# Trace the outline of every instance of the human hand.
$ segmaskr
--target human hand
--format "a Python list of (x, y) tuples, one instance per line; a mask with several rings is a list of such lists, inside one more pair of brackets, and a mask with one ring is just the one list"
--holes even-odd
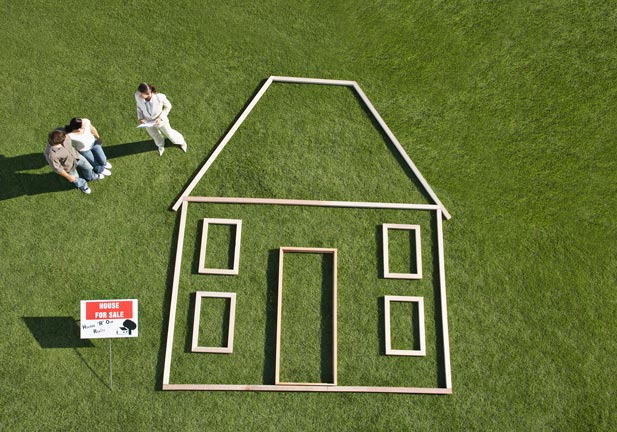
[(76, 181), (77, 177), (69, 174), (67, 179), (72, 183), (74, 183)]
[(141, 124), (146, 123), (146, 120), (144, 119), (140, 119), (139, 122)]
[(160, 118), (156, 118), (154, 122), (156, 125), (160, 125), (162, 121), (161, 120)]

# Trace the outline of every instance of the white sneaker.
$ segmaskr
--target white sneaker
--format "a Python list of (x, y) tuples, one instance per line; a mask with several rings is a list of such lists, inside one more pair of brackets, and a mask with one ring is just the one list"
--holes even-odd
[(187, 151), (187, 147), (188, 147), (186, 143), (180, 146), (182, 150), (182, 151), (186, 153)]
[(112, 174), (110, 170), (106, 169), (104, 169), (101, 174), (105, 176), (111, 176), (111, 174)]
[(93, 180), (101, 180), (105, 178), (105, 175), (101, 174), (99, 174), (95, 173), (93, 177)]
[(163, 147), (162, 147), (158, 148), (159, 157), (160, 156), (162, 156), (165, 150)]
[(111, 169), (112, 167), (112, 163), (111, 165), (108, 161), (105, 165), (106, 170), (107, 169)]
[(88, 186), (84, 186), (78, 189), (85, 194), (89, 194), (91, 193), (91, 189)]

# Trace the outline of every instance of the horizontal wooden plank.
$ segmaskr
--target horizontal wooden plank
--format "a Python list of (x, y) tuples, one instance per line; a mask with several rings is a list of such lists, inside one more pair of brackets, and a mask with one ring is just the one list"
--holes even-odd
[(311, 206), (326, 207), (355, 208), (369, 208), (392, 209), (415, 210), (437, 210), (442, 208), (438, 205), (432, 204), (385, 203), (379, 202), (363, 202), (341, 201), (308, 200), (290, 199), (260, 198), (222, 197), (188, 196), (184, 198), (185, 201), (199, 203), (243, 204), (281, 205)]
[(163, 390), (189, 391), (251, 391), (290, 392), (330, 392), (337, 393), (341, 392), (364, 393), (389, 393), (412, 394), (441, 394), (445, 395), (452, 394), (452, 388), (393, 387), (350, 386), (326, 385), (237, 385), (215, 384), (163, 384)]
[(334, 85), (343, 86), (348, 86), (352, 87), (357, 84), (355, 81), (351, 80), (321, 79), (313, 78), (296, 77), (278, 76), (270, 76), (273, 82), (289, 83), (308, 84)]

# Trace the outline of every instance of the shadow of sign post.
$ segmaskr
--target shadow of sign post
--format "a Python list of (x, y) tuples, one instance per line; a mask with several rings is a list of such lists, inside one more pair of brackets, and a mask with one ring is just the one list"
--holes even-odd
[(86, 360), (77, 348), (90, 348), (95, 346), (87, 339), (80, 339), (80, 331), (76, 320), (72, 317), (67, 316), (65, 317), (21, 317), (32, 335), (42, 349), (72, 349), (80, 360), (104, 386), (109, 387), (103, 379), (92, 367)]

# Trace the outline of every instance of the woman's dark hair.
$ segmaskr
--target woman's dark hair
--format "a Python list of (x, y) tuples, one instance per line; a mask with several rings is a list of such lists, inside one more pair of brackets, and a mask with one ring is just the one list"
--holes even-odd
[(141, 93), (147, 94), (148, 92), (156, 93), (156, 87), (152, 84), (144, 82), (140, 83), (137, 90)]
[(70, 133), (81, 128), (82, 126), (82, 119), (80, 118), (72, 118), (69, 124), (64, 127), (66, 133)]

